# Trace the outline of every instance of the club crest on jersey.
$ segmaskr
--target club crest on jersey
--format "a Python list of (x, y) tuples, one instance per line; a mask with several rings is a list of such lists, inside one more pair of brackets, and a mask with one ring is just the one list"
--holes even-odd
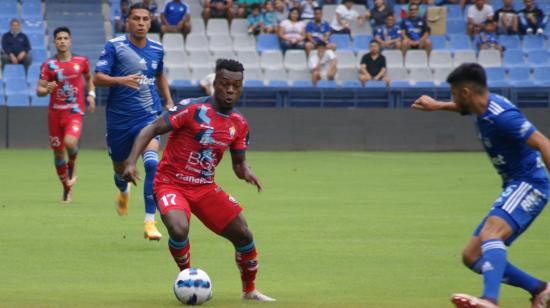
[(158, 66), (158, 65), (157, 61), (155, 61), (153, 60), (151, 64), (151, 67), (156, 70)]
[(80, 69), (80, 68), (79, 64), (75, 63), (73, 67), (73, 69), (76, 71), (74, 72), (78, 72)]
[(234, 136), (236, 132), (236, 130), (234, 126), (232, 126), (229, 130), (230, 137), (234, 137)]

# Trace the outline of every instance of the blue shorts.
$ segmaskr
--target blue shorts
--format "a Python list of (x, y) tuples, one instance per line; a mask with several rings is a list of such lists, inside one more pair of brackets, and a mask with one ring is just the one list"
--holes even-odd
[(533, 181), (528, 182), (524, 181), (515, 181), (508, 184), (493, 205), (491, 210), (475, 230), (474, 235), (478, 237), (488, 217), (495, 216), (502, 218), (512, 227), (513, 233), (504, 243), (508, 246), (527, 229), (530, 225), (543, 210), (548, 200), (549, 188), (548, 183), (543, 181), (539, 182)]
[[(128, 157), (130, 153), (135, 140), (138, 135), (142, 129), (154, 121), (155, 119), (151, 121), (145, 121), (134, 125), (129, 129), (119, 130), (121, 129), (108, 129), (107, 131), (106, 138), (108, 147), (108, 151), (111, 158), (114, 162), (121, 162), (125, 161)], [(155, 139), (160, 140), (160, 136), (156, 136)]]

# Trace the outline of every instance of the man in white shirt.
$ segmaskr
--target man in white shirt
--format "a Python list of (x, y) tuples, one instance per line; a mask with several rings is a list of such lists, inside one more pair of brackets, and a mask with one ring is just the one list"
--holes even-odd
[(332, 50), (327, 49), (326, 43), (321, 41), (317, 43), (316, 53), (312, 53), (309, 60), (309, 67), (311, 71), (312, 75), (312, 82), (315, 86), (319, 80), (334, 80), (337, 70), (336, 66), (337, 62), (336, 55)]
[(472, 36), (477, 35), (483, 28), (484, 23), (488, 20), (493, 20), (494, 11), (492, 6), (488, 4), (485, 4), (485, 0), (475, 0), (475, 4), (469, 7), (467, 14), (468, 18), (468, 34)]
[(360, 16), (358, 12), (352, 8), (354, 3), (353, 0), (344, 0), (342, 4), (338, 5), (331, 23), (331, 32), (338, 34), (351, 34), (351, 24), (356, 21), (360, 27), (364, 21), (364, 16)]

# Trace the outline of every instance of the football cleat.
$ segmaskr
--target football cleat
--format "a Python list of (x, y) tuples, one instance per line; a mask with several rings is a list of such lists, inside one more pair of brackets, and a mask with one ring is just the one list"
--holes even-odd
[(477, 297), (465, 294), (453, 294), (451, 298), (451, 302), (454, 303), (456, 308), (498, 308), (498, 306), (490, 301), (482, 298), (477, 298)]
[(71, 186), (67, 186), (69, 187), (63, 189), (63, 194), (62, 198), (61, 203), (66, 204), (67, 204), (71, 203), (72, 199), (72, 188)]
[(144, 223), (144, 238), (146, 239), (159, 241), (162, 237), (161, 233), (160, 233), (156, 227), (156, 222), (154, 221), (148, 221)]
[(268, 302), (273, 302), (277, 300), (275, 299), (265, 295), (260, 292), (256, 290), (253, 291), (245, 293), (242, 294), (242, 299), (245, 300), (250, 300)]
[(130, 191), (130, 185), (128, 185), (127, 192), (125, 193), (120, 192), (117, 194), (116, 201), (116, 209), (119, 216), (123, 216), (127, 214), (128, 209), (129, 205)]
[(550, 283), (547, 283), (546, 288), (535, 296), (532, 300), (532, 308), (550, 308)]

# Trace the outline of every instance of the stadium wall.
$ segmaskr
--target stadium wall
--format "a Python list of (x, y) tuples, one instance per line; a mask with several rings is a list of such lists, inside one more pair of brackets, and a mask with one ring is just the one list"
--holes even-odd
[[(251, 150), (364, 150), (387, 151), (469, 151), (482, 150), (471, 118), (445, 112), (433, 113), (426, 113), (405, 109), (342, 109), (320, 108), (243, 108), (239, 109), (249, 120), (251, 131)], [(48, 148), (47, 125), (47, 109), (40, 107), (26, 108), (0, 107), (0, 147), (21, 148)], [(98, 107), (96, 113), (87, 115), (85, 119), (81, 145), (86, 148), (105, 149), (105, 115), (103, 107)], [(525, 112), (532, 122), (545, 134), (550, 135), (550, 109), (526, 109)]]

